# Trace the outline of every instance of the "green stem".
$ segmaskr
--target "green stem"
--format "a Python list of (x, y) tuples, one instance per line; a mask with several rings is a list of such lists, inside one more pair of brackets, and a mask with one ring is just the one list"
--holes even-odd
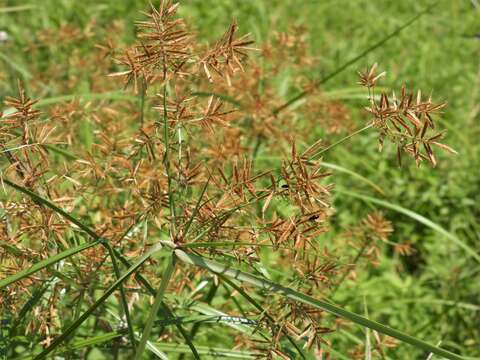
[(78, 328), (99, 306), (103, 304), (110, 295), (132, 274), (136, 272), (140, 267), (150, 256), (162, 247), (158, 246), (153, 248), (148, 252), (144, 255), (122, 275), (119, 279), (115, 281), (95, 303), (73, 323), (45, 349), (45, 350), (35, 357), (35, 360), (43, 359), (52, 352)]
[(168, 261), (167, 267), (164, 272), (159, 289), (156, 295), (154, 303), (151, 310), (141, 337), (136, 353), (135, 360), (140, 360), (144, 351), (154, 323), (163, 300), (165, 292), (174, 270), (175, 266), (175, 255), (172, 253)]
[(312, 155), (309, 159), (309, 160), (313, 160), (317, 158), (326, 152), (340, 144), (341, 144), (348, 140), (354, 136), (365, 131), (373, 126), (373, 124), (370, 124), (354, 132), (343, 138), (323, 149)]
[(312, 91), (336, 76), (367, 55), (383, 45), (404, 30), (414, 23), (436, 6), (436, 2), (427, 7), (401, 26), (396, 29), (392, 32), (388, 34), (353, 58), (349, 60), (339, 67), (316, 82), (314, 83), (313, 87), (298, 94), (280, 106), (273, 110), (273, 114), (276, 115), (311, 93)]
[(35, 264), (29, 268), (21, 271), (11, 276), (4, 279), (0, 280), (0, 289), (1, 289), (15, 282), (23, 279), (38, 271), (39, 271), (55, 263), (71, 256), (82, 251), (97, 245), (101, 242), (97, 240), (97, 241), (92, 242), (81, 245), (77, 247), (66, 250), (54, 256), (48, 258)]
[(170, 214), (172, 218), (171, 225), (171, 231), (172, 239), (175, 232), (175, 216), (176, 218), (175, 209), (175, 204), (173, 194), (172, 182), (172, 178), (170, 170), (170, 151), (169, 128), (168, 123), (167, 100), (167, 82), (163, 86), (163, 107), (164, 135), (163, 133), (164, 139), (165, 148), (164, 159), (164, 163), (167, 175), (168, 187), (168, 196), (169, 202)]
[[(126, 320), (127, 324), (129, 337), (134, 351), (135, 353), (135, 346), (136, 342), (132, 323), (128, 307), (128, 303), (123, 284), (120, 284), (119, 286), (121, 302)], [(116, 259), (115, 254), (111, 245), (105, 242), (105, 246), (107, 247), (112, 263), (116, 279), (118, 280), (121, 276), (121, 275)]]
[(140, 127), (143, 127), (144, 121), (144, 116), (145, 100), (147, 87), (145, 78), (144, 80), (143, 78), (141, 82), (140, 97)]
[[(344, 282), (348, 275), (351, 271), (350, 267), (343, 275), (342, 277), (330, 294), (329, 293), (330, 298), (333, 298), (336, 292), (342, 283)], [(367, 241), (364, 242), (364, 243), (357, 253), (352, 263), (352, 265), (354, 268), (361, 257), (362, 257), (367, 246)]]

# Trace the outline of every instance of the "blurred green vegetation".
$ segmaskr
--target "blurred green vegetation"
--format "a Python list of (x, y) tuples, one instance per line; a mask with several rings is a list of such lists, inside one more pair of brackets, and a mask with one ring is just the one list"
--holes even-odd
[[(412, 241), (414, 255), (401, 257), (385, 246), (379, 266), (359, 272), (356, 282), (348, 281), (335, 295), (334, 301), (360, 313), (364, 313), (364, 298), (370, 317), (434, 343), (441, 341), (443, 346), (464, 355), (480, 356), (480, 266), (451, 240), (405, 214), (350, 196), (342, 190), (369, 195), (420, 214), (452, 233), (475, 250), (480, 248), (480, 38), (471, 36), (480, 32), (480, 8), (475, 8), (470, 1), (439, 1), (432, 11), (399, 35), (327, 83), (322, 89), (326, 91), (353, 87), (357, 81), (356, 72), (375, 62), (388, 73), (381, 85), (398, 91), (404, 82), (410, 87), (433, 93), (434, 100), (449, 102), (439, 125), (448, 130), (445, 142), (458, 151), (457, 157), (440, 154), (439, 165), (434, 169), (424, 165), (419, 168), (409, 161), (398, 167), (394, 148), (386, 148), (382, 154), (377, 152), (376, 135), (372, 132), (359, 135), (328, 153), (325, 161), (348, 169), (367, 178), (383, 190), (383, 195), (346, 173), (336, 172), (334, 179), (337, 188), (332, 237), (376, 208), (380, 208), (395, 227), (392, 242)], [(180, 13), (205, 42), (218, 38), (234, 17), (238, 21), (241, 33), (250, 32), (259, 45), (274, 32), (290, 31), (293, 26), (305, 26), (310, 53), (319, 59), (319, 68), (307, 70), (309, 78), (318, 79), (353, 57), (425, 8), (430, 2), (422, 1), (316, 0), (245, 0), (183, 1)], [(0, 29), (9, 38), (0, 42), (0, 99), (15, 92), (16, 78), (20, 77), (27, 83), (51, 64), (68, 62), (70, 52), (90, 52), (97, 41), (112, 35), (127, 43), (134, 40), (134, 23), (148, 7), (147, 1), (66, 0), (18, 1), (0, 1)], [(84, 29), (89, 25), (95, 34), (92, 40), (63, 45), (53, 43), (33, 55), (27, 50), (42, 30), (56, 31), (64, 23)], [(351, 334), (337, 333), (328, 336), (336, 350), (341, 351), (364, 338), (360, 331)], [(364, 126), (367, 120), (362, 110), (364, 100), (344, 99), (358, 128)], [(389, 357), (397, 359), (425, 359), (428, 355), (401, 344)], [(319, 124), (317, 132), (302, 140), (306, 145), (320, 138), (332, 143), (344, 136), (327, 134)], [(44, 88), (29, 89), (29, 96), (43, 98), (65, 95), (50, 85)], [(82, 79), (78, 93), (92, 91), (94, 85), (80, 69), (72, 69)], [(281, 85), (287, 88), (286, 99), (300, 91), (286, 77)], [(113, 21), (120, 23), (124, 31), (120, 34), (110, 34), (107, 27)], [(105, 356), (96, 350), (91, 353), (91, 358)], [(216, 332), (215, 337), (222, 346), (223, 337)], [(66, 80), (70, 74), (63, 74)]]

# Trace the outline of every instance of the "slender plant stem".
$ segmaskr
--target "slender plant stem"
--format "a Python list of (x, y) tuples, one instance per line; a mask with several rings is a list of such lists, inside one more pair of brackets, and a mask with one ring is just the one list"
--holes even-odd
[(143, 127), (144, 123), (145, 103), (146, 92), (147, 88), (146, 81), (145, 79), (142, 79), (140, 87), (140, 106), (139, 104), (140, 110), (140, 116), (139, 114), (140, 120), (140, 127)]
[(310, 157), (309, 160), (314, 160), (316, 159), (326, 152), (339, 145), (345, 142), (356, 135), (357, 135), (369, 129), (374, 125), (372, 123), (368, 125), (358, 130), (357, 130), (343, 138), (323, 149), (317, 152)]
[(196, 206), (185, 227), (183, 232), (183, 236), (185, 239), (187, 235), (191, 225), (199, 210), (200, 209), (202, 200), (207, 188), (211, 178), (211, 174), (205, 184), (197, 201), (197, 202)]
[(367, 48), (359, 54), (346, 62), (342, 65), (316, 82), (314, 84), (311, 88), (298, 94), (274, 110), (272, 114), (277, 115), (292, 105), (311, 93), (317, 88), (345, 70), (355, 63), (383, 45), (391, 39), (396, 36), (411, 25), (417, 21), (435, 7), (437, 3), (435, 2), (413, 17), (408, 21), (384, 37), (374, 44)]
[[(195, 358), (198, 358), (198, 352), (192, 342), (188, 334), (182, 326), (181, 324), (176, 322), (175, 325), (191, 350)], [(145, 288), (152, 296), (156, 296), (156, 291), (145, 277), (139, 273), (136, 273), (135, 276), (136, 280), (145, 287)], [(162, 306), (165, 318), (170, 318), (174, 316), (168, 305), (164, 302), (162, 302)], [(130, 261), (127, 259), (120, 253), (114, 249), (115, 254), (117, 257), (125, 266), (130, 267), (131, 265)]]
[[(330, 298), (333, 298), (338, 289), (345, 280), (350, 272), (351, 270), (352, 269), (348, 269), (343, 275), (339, 282), (337, 283), (335, 287), (329, 295)], [(353, 261), (353, 266), (356, 266), (357, 263), (361, 257), (362, 257), (367, 246), (367, 242), (365, 241), (364, 243), (357, 253)]]
[(163, 86), (163, 109), (164, 135), (163, 133), (164, 139), (165, 150), (164, 157), (164, 163), (166, 171), (168, 184), (168, 193), (169, 205), (171, 218), (171, 237), (174, 238), (175, 234), (175, 219), (176, 215), (175, 210), (175, 205), (173, 193), (172, 182), (172, 177), (170, 169), (170, 151), (169, 128), (168, 123), (167, 100), (167, 83), (165, 82)]
[(164, 272), (159, 289), (156, 295), (154, 303), (152, 307), (140, 340), (136, 353), (135, 360), (140, 360), (142, 357), (144, 351), (154, 323), (161, 305), (169, 282), (174, 271), (176, 258), (172, 252), (168, 260), (167, 267)]
[[(119, 286), (121, 302), (123, 310), (127, 324), (129, 337), (134, 351), (135, 352), (136, 344), (134, 331), (128, 307), (128, 303), (126, 295), (123, 285), (124, 284), (120, 284)], [(116, 279), (118, 280), (121, 276), (120, 272), (113, 249), (109, 243), (105, 243), (106, 246), (109, 252), (113, 267)]]
[(117, 289), (119, 285), (123, 283), (129, 276), (137, 271), (140, 267), (152, 254), (160, 249), (160, 247), (155, 247), (148, 252), (137, 260), (120, 278), (113, 283), (95, 303), (74, 322), (59, 336), (43, 351), (35, 357), (35, 360), (43, 359), (52, 352), (76, 330), (100, 305), (104, 303), (109, 296)]

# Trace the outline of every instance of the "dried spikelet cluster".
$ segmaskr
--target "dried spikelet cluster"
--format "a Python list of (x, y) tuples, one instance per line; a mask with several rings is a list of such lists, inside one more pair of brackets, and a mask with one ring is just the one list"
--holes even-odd
[(235, 72), (244, 71), (242, 62), (247, 56), (247, 50), (255, 50), (249, 46), (253, 44), (253, 40), (249, 40), (249, 34), (244, 35), (237, 39), (235, 38), (238, 27), (234, 21), (225, 33), (220, 41), (201, 58), (200, 63), (204, 70), (207, 77), (210, 82), (213, 82), (213, 77), (212, 72), (218, 76), (226, 79), (228, 86), (232, 83), (231, 78)]
[(420, 89), (415, 96), (413, 92), (408, 92), (406, 86), (402, 86), (399, 99), (393, 91), (390, 101), (387, 93), (381, 92), (379, 102), (375, 96), (375, 87), (379, 79), (384, 76), (385, 72), (378, 74), (376, 72), (377, 65), (375, 63), (371, 68), (359, 73), (360, 79), (359, 84), (368, 89), (370, 105), (365, 109), (373, 115), (372, 125), (379, 131), (379, 149), (382, 150), (385, 138), (387, 138), (396, 145), (398, 161), (401, 165), (401, 154), (405, 153), (414, 158), (418, 167), (424, 159), (434, 166), (438, 163), (433, 152), (433, 147), (437, 147), (448, 152), (456, 154), (456, 152), (448, 146), (439, 142), (444, 137), (444, 132), (430, 133), (435, 127), (433, 116), (439, 114), (447, 103), (433, 103), (431, 96), (424, 100)]
[(380, 212), (375, 212), (369, 214), (358, 223), (352, 226), (347, 230), (343, 234), (347, 242), (354, 251), (341, 269), (341, 276), (336, 278), (333, 287), (336, 290), (347, 278), (356, 279), (358, 273), (364, 265), (369, 265), (378, 266), (381, 260), (381, 253), (382, 245), (387, 245), (392, 246), (393, 250), (401, 255), (406, 256), (411, 254), (410, 244), (408, 242), (404, 243), (395, 243), (390, 240), (394, 230), (393, 224)]
[[(145, 14), (146, 20), (137, 22), (137, 42), (132, 46), (117, 52), (118, 42), (110, 37), (96, 47), (95, 54), (84, 59), (75, 56), (74, 65), (92, 70), (92, 89), (102, 94), (109, 93), (119, 79), (133, 87), (134, 96), (123, 96), (115, 103), (107, 97), (97, 100), (73, 99), (39, 112), (40, 103), (30, 99), (20, 85), (18, 98), (8, 98), (5, 102), (7, 109), (0, 119), (1, 151), (6, 164), (2, 164), (1, 179), (19, 184), (69, 213), (74, 214), (113, 249), (132, 259), (145, 254), (160, 241), (178, 249), (193, 249), (196, 254), (250, 268), (262, 275), (268, 272), (259, 261), (267, 250), (275, 267), (291, 269), (291, 285), (313, 296), (327, 295), (343, 280), (337, 276), (352, 272), (351, 266), (339, 263), (340, 255), (332, 253), (321, 237), (329, 230), (329, 219), (332, 214), (330, 173), (323, 170), (319, 155), (324, 151), (321, 140), (305, 147), (297, 145), (291, 135), (295, 133), (301, 139), (319, 124), (313, 120), (300, 127), (303, 116), (290, 109), (275, 114), (282, 101), (269, 79), (278, 75), (293, 61), (296, 73), (292, 86), (300, 89), (311, 86), (302, 72), (305, 66), (317, 63), (306, 48), (305, 30), (298, 28), (287, 34), (279, 34), (258, 53), (259, 64), (249, 60), (253, 42), (248, 35), (240, 35), (235, 21), (212, 47), (201, 47), (182, 19), (177, 17), (178, 4), (165, 0)], [(16, 273), (50, 255), (87, 242), (85, 233), (36, 199), (9, 194), (9, 201), (1, 202), (0, 245), (1, 278)], [(26, 334), (39, 334), (38, 342), (48, 346), (63, 328), (62, 319), (74, 316), (69, 306), (62, 308), (54, 306), (62, 299), (96, 301), (92, 284), (106, 285), (115, 281), (116, 266), (109, 259), (110, 248), (96, 246), (84, 250), (60, 265), (67, 271), (67, 284), (59, 283), (34, 307), (35, 319), (25, 324)], [(431, 145), (450, 150), (438, 141), (441, 135), (426, 136), (427, 128), (434, 128), (431, 116), (443, 107), (418, 98), (415, 103), (403, 90), (400, 101), (382, 95), (380, 103), (375, 100), (374, 89), (378, 77), (374, 68), (362, 75), (362, 82), (369, 90), (374, 126), (380, 130), (381, 141), (387, 136), (418, 161), (425, 160), (435, 163)], [(268, 358), (290, 358), (282, 349), (282, 341), (294, 338), (319, 353), (325, 353), (323, 335), (335, 328), (325, 313), (287, 301), (267, 302), (264, 312), (250, 306), (245, 312), (260, 319), (255, 325), (263, 340), (254, 342), (243, 337), (235, 339), (234, 347), (248, 346)], [(178, 295), (181, 301), (166, 300), (177, 312), (189, 314), (188, 303), (212, 297), (218, 292), (228, 299), (249, 288), (228, 289), (219, 286), (220, 278), (193, 267), (177, 265), (167, 290)], [(379, 242), (386, 241), (392, 230), (391, 224), (380, 215), (370, 215), (352, 234), (354, 246), (363, 248), (361, 257), (372, 263), (377, 261)], [(48, 279), (58, 275), (60, 270), (52, 266), (23, 281), (1, 290), (0, 306), (15, 314), (21, 310), (18, 299), (27, 300), (32, 285), (49, 285)], [(338, 119), (333, 124), (323, 123), (335, 130), (348, 127), (349, 119), (341, 104), (320, 98), (315, 111)], [(151, 305), (144, 295), (143, 282), (133, 278), (124, 283), (126, 301), (131, 309)], [(259, 146), (266, 147), (265, 153), (287, 154), (277, 168), (266, 170), (256, 163)], [(158, 259), (149, 259), (142, 269), (142, 276), (159, 288)], [(67, 28), (57, 40), (96, 38), (88, 28), (82, 30)], [(169, 329), (158, 336), (164, 342), (178, 342), (178, 332)], [(227, 301), (218, 305), (232, 316), (243, 315)], [(54, 67), (52, 79), (40, 78), (35, 81), (49, 84), (66, 72)], [(82, 77), (74, 74), (69, 83), (57, 89), (65, 90), (82, 81)], [(214, 289), (205, 295), (202, 290), (206, 283)], [(116, 328), (107, 322), (105, 329)]]
[(3, 170), (6, 174), (16, 173), (28, 187), (31, 187), (48, 168), (48, 157), (41, 145), (51, 140), (49, 138), (52, 132), (51, 124), (41, 124), (40, 120), (40, 111), (32, 107), (38, 102), (27, 97), (24, 90), (18, 82), (18, 86), (19, 98), (6, 97), (5, 101), (5, 105), (11, 108), (11, 112), (3, 116), (0, 126), (1, 147), (5, 156), (9, 162), (9, 166)]
[(174, 18), (179, 4), (174, 4), (170, 1), (163, 1), (158, 9), (151, 7), (151, 13), (145, 13), (148, 19), (147, 21), (140, 21), (136, 23), (138, 31), (138, 36), (139, 44), (130, 49), (127, 49), (118, 61), (120, 65), (128, 66), (128, 70), (112, 74), (112, 76), (123, 76), (127, 85), (132, 82), (136, 93), (139, 88), (138, 83), (139, 79), (147, 85), (153, 83), (159, 76), (166, 82), (167, 76), (182, 75), (182, 68), (191, 57), (190, 46), (190, 35), (185, 28), (185, 25), (182, 19)]
[(351, 359), (358, 360), (364, 359), (368, 350), (372, 357), (376, 357), (385, 358), (388, 350), (389, 349), (397, 347), (399, 343), (398, 340), (388, 336), (384, 336), (380, 334), (376, 331), (372, 331), (375, 342), (371, 348), (367, 350), (365, 345), (359, 345), (353, 350), (349, 351), (349, 355)]

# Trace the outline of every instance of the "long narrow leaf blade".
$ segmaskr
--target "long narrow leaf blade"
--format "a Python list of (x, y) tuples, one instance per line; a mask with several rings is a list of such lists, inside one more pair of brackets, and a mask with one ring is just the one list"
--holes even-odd
[(187, 253), (178, 249), (174, 252), (180, 260), (186, 263), (206, 269), (212, 273), (221, 274), (262, 289), (308, 305), (317, 308), (348, 320), (359, 325), (366, 327), (392, 337), (421, 349), (452, 360), (462, 360), (462, 357), (446, 350), (432, 345), (419, 339), (387, 326), (369, 319), (365, 317), (349, 311), (325, 301), (317, 299), (276, 283), (236, 269), (209, 260), (197, 255)]
[(35, 264), (29, 268), (21, 271), (15, 274), (4, 279), (0, 280), (0, 289), (1, 289), (15, 282), (23, 279), (53, 264), (91, 247), (98, 245), (101, 242), (98, 240), (93, 242), (92, 242), (81, 245), (77, 247), (66, 250), (56, 255), (50, 257)]
[[(399, 35), (404, 30), (410, 26), (431, 10), (436, 4), (435, 2), (433, 5), (429, 6), (399, 27), (376, 42), (353, 58), (347, 61), (343, 64), (316, 82), (313, 88), (317, 87), (324, 84), (372, 52), (385, 44), (391, 39)], [(298, 101), (311, 93), (312, 90), (306, 90), (293, 97), (282, 105), (273, 110), (273, 114), (278, 114)]]
[(2, 179), (3, 183), (8, 185), (23, 193), (28, 196), (36, 202), (46, 206), (53, 210), (71, 222), (76, 225), (96, 240), (100, 237), (90, 228), (74, 217), (65, 211), (48, 200), (44, 198), (24, 187), (12, 182), (7, 179)]
[(35, 357), (35, 360), (43, 359), (54, 350), (76, 330), (100, 305), (104, 303), (109, 296), (132, 274), (138, 270), (140, 266), (156, 252), (160, 250), (162, 246), (159, 245), (155, 246), (142, 256), (116, 281), (108, 288), (100, 298), (71, 325), (58, 337), (45, 350)]
[(174, 271), (175, 265), (175, 258), (173, 253), (168, 260), (167, 268), (165, 270), (163, 274), (161, 282), (160, 287), (156, 295), (154, 303), (151, 309), (138, 346), (135, 358), (136, 360), (140, 360), (142, 357), (149, 337), (159, 310), (162, 303), (163, 298), (169, 282)]

